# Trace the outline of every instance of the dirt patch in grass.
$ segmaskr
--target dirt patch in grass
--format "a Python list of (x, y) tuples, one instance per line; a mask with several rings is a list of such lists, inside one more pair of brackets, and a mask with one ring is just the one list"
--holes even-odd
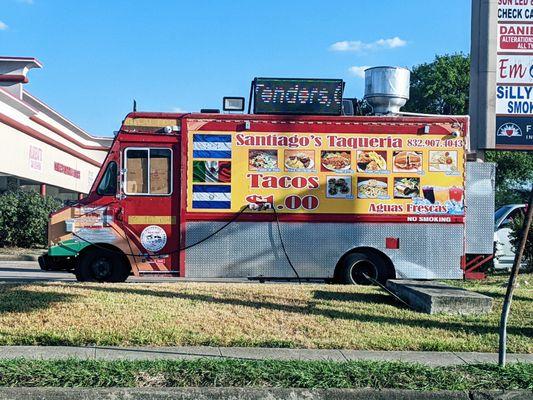
[[(324, 285), (200, 283), (131, 284), (43, 283), (0, 285), (0, 345), (111, 345), (122, 346), (145, 345), (162, 346), (195, 345), (291, 347), (306, 348), (340, 348), (370, 350), (416, 350), (497, 352), (499, 315), (505, 289), (503, 279), (499, 284), (492, 281), (461, 284), (495, 298), (495, 307), (491, 314), (466, 317), (422, 314), (404, 308), (378, 288), (350, 286)], [(510, 352), (533, 353), (533, 289), (525, 281), (533, 281), (528, 275), (522, 277), (513, 302), (509, 328), (508, 348)]]

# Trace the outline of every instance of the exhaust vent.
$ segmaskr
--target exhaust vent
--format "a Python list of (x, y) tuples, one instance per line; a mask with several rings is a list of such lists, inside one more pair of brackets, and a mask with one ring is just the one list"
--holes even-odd
[(410, 72), (408, 69), (399, 67), (382, 67), (369, 68), (365, 70), (365, 99), (373, 108), (374, 114), (378, 115), (391, 114), (398, 114), (409, 98)]

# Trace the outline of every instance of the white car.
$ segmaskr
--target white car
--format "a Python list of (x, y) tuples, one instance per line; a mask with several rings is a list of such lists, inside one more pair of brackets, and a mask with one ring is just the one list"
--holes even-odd
[(515, 253), (511, 244), (509, 235), (511, 230), (510, 228), (512, 220), (517, 217), (525, 215), (526, 205), (524, 204), (511, 204), (503, 206), (496, 211), (495, 214), (494, 235), (495, 247), (494, 268), (497, 270), (510, 270), (514, 261)]

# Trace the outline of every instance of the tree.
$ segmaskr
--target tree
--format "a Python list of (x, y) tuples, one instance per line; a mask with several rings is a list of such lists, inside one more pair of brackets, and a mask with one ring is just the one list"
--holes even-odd
[(485, 155), (485, 161), (494, 162), (497, 164), (497, 168), (495, 184), (496, 188), (496, 204), (498, 207), (505, 204), (516, 203), (525, 203), (528, 197), (530, 185), (528, 184), (533, 181), (533, 152), (505, 151), (487, 151)]
[[(468, 115), (470, 68), (470, 57), (460, 53), (449, 55), (437, 56), (433, 62), (421, 64), (412, 68), (411, 76), (410, 99), (404, 107), (405, 111), (434, 114), (449, 114)], [(525, 202), (528, 195), (528, 182), (533, 181), (533, 152), (487, 151), (485, 157), (486, 161), (497, 163), (496, 186), (496, 205), (500, 206), (504, 204)]]
[(19, 189), (13, 191), (9, 191), (0, 195), (0, 247), (11, 246), (27, 247), (40, 246), (45, 246), (47, 242), (47, 231), (48, 217), (49, 213), (56, 210), (61, 206), (61, 202), (51, 197), (43, 197), (39, 193), (32, 191), (26, 192)]
[(448, 114), (463, 115), (468, 114), (470, 56), (461, 54), (449, 55), (437, 56), (433, 62), (421, 64), (413, 68), (411, 74), (410, 98), (405, 107), (405, 111), (435, 114)]
[[(522, 230), (523, 224), (525, 219), (524, 216), (519, 216), (511, 221), (510, 241), (513, 248), (515, 252), (519, 246), (520, 242), (522, 238)], [(524, 252), (523, 259), (520, 261), (526, 265), (526, 272), (533, 272), (533, 224), (530, 228), (525, 247)]]

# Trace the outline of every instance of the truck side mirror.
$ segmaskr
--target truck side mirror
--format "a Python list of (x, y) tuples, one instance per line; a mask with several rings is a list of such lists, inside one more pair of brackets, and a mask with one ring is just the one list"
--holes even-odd
[(119, 171), (119, 178), (118, 176), (119, 182), (119, 188), (117, 192), (116, 198), (120, 200), (126, 199), (126, 195), (124, 189), (124, 185), (126, 173), (127, 172), (126, 168), (121, 168)]

